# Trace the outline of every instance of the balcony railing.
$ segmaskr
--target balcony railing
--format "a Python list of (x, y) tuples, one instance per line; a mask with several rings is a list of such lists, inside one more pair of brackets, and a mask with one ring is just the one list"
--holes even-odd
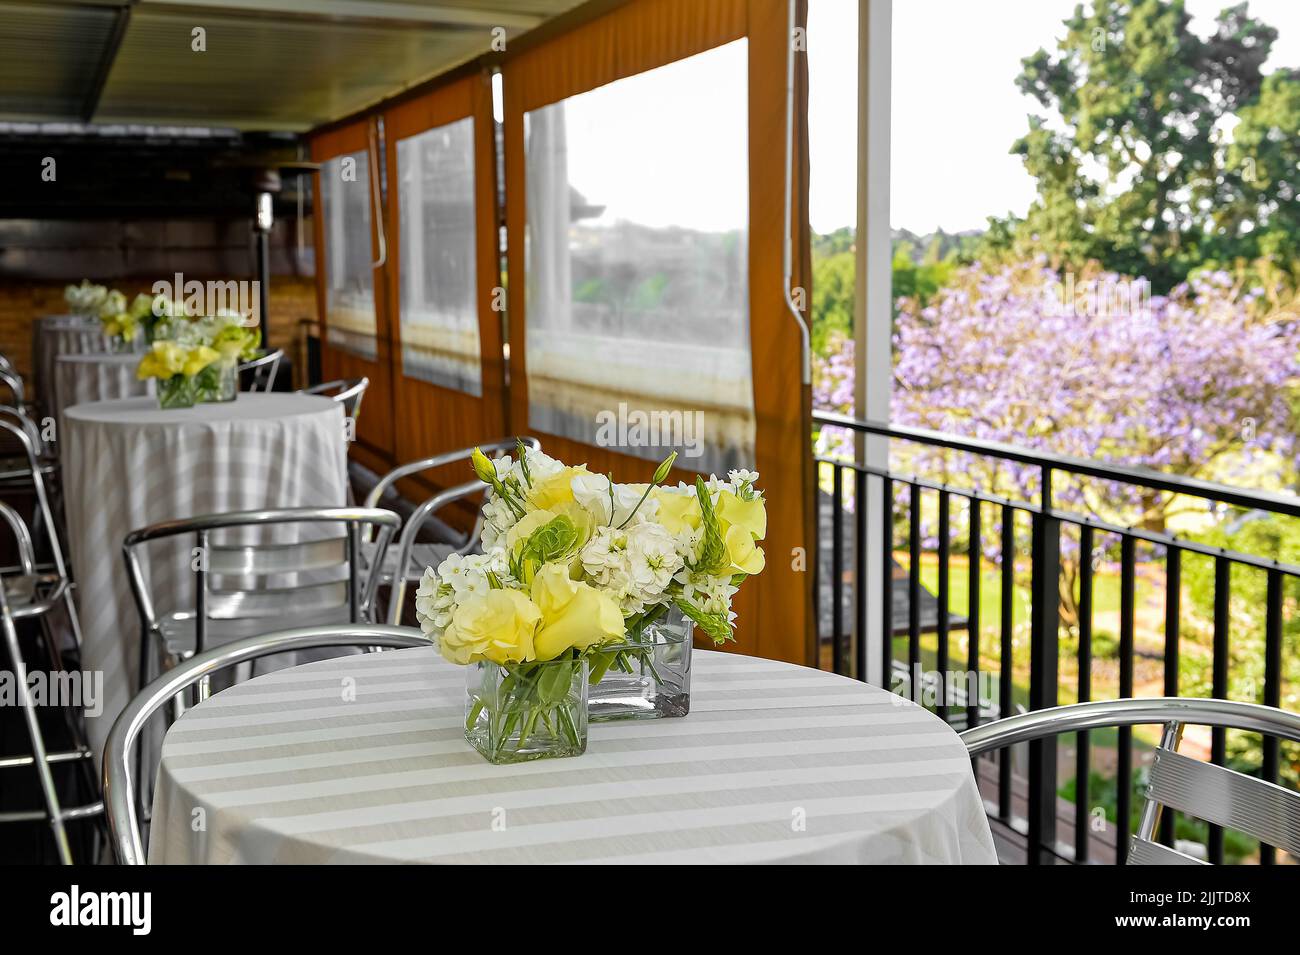
[[(1211, 696), (1227, 699), (1229, 689), (1231, 572), (1234, 565), (1254, 568), (1266, 575), (1262, 704), (1279, 707), (1282, 695), (1284, 598), (1300, 568), (1268, 557), (1211, 545), (1145, 526), (1122, 526), (1056, 506), (1052, 485), (1087, 478), (1136, 488), (1145, 495), (1174, 494), (1251, 511), (1300, 518), (1300, 499), (1274, 493), (1251, 491), (1181, 476), (1044, 453), (925, 430), (861, 421), (838, 414), (815, 412), (814, 425), (990, 459), (1038, 470), (1037, 500), (1018, 500), (913, 474), (896, 473), (884, 465), (816, 457), (823, 488), (818, 492), (819, 554), (818, 618), (833, 669), (865, 681), (868, 671), (867, 621), (877, 614), (881, 681), (913, 691), (922, 665), (922, 634), (933, 634), (934, 709), (942, 718), (968, 727), (1014, 710), (1013, 621), (1017, 545), (1028, 514), (1030, 551), (1028, 709), (1057, 706), (1061, 688), (1061, 565), (1063, 528), (1078, 539), (1077, 642), (1077, 701), (1093, 699), (1094, 568), (1091, 556), (1100, 537), (1115, 535), (1119, 553), (1118, 697), (1134, 696), (1137, 548), (1151, 546), (1164, 553), (1163, 695), (1178, 696), (1183, 556), (1200, 555), (1214, 563)], [(1089, 785), (1093, 748), (1086, 734), (1078, 734), (1072, 838), (1060, 838), (1056, 741), (1028, 744), (1026, 819), (1013, 818), (1013, 794), (1022, 791), (1008, 751), (997, 754), (997, 799), (990, 812), (1013, 831), (1023, 833), (1029, 862), (1089, 862), (1093, 845)], [(981, 697), (981, 585), (983, 543), (989, 533), (1000, 537), (1000, 627), (995, 699)], [(1131, 815), (1134, 771), (1132, 729), (1118, 729), (1113, 763), (1116, 780), (1115, 813), (1123, 848)], [(951, 614), (952, 516), (963, 509), (967, 517), (968, 599), (965, 621)], [(922, 585), (922, 507), (937, 515), (930, 551), (937, 553), (937, 587), (932, 599)], [(907, 576), (894, 572), (896, 491), (905, 489)], [(958, 627), (968, 632), (964, 687), (950, 687), (950, 634)], [(1260, 776), (1277, 783), (1280, 754), (1277, 740), (1264, 739)], [(1209, 862), (1224, 861), (1224, 833), (1211, 825), (1206, 848)], [(1222, 766), (1227, 752), (1222, 729), (1212, 731), (1210, 759)], [(1160, 840), (1173, 846), (1175, 813), (1163, 813)], [(906, 637), (906, 660), (895, 658), (894, 634)], [(1273, 864), (1276, 850), (1260, 846), (1260, 862)], [(865, 575), (869, 562), (880, 569), (875, 588)], [(884, 534), (868, 525), (874, 513), (883, 519)], [(881, 547), (878, 563), (869, 561), (868, 546)], [(986, 510), (998, 515), (991, 526), (984, 521)]]

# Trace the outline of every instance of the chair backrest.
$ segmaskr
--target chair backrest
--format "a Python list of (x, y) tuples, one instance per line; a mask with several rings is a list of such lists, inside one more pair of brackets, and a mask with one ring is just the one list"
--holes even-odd
[(363, 377), (358, 379), (340, 379), (323, 383), (300, 390), (302, 394), (322, 395), (342, 404), (348, 417), (355, 419), (359, 416), (362, 400), (369, 383), (368, 378)]
[[(7, 523), (14, 535), (18, 561), (17, 568), (3, 568), (7, 572), (13, 569), (25, 576), (34, 575), (36, 568), (36, 562), (33, 541), (29, 528), (21, 516), (8, 504), (0, 501), (0, 519)], [(3, 587), (0, 587), (0, 598), (3, 597)]]
[(107, 739), (103, 756), (103, 789), (114, 853), (119, 864), (144, 864), (146, 856), (136, 816), (131, 750), (150, 717), (179, 694), (225, 668), (273, 654), (336, 647), (377, 647), (398, 649), (431, 646), (430, 641), (417, 630), (370, 624), (347, 625), (297, 629), (249, 637), (199, 654), (169, 670), (140, 691), (115, 720)]
[[(451, 502), (483, 493), (484, 485), (477, 479), (441, 491), (419, 505), (406, 520), (399, 539), (396, 567), (387, 614), (390, 623), (397, 624), (401, 619), (405, 590), (405, 571), (420, 530), (431, 516)], [(384, 475), (367, 496), (365, 506), (375, 507), (387, 491), (396, 481), (423, 471), (469, 460), (475, 448), (464, 448), (404, 464)], [(531, 436), (512, 440), (501, 439), (476, 446), (485, 454), (494, 457), (517, 449), (520, 443), (532, 450), (541, 451), (540, 442)], [(478, 544), (484, 518), (480, 509), (465, 543), (455, 553), (470, 553)]]
[[(147, 543), (192, 535), (194, 549), (184, 555), (195, 582), (194, 624), (196, 653), (205, 651), (209, 621), (242, 621), (253, 630), (275, 620), (347, 613), (354, 624), (365, 620), (378, 578), (378, 565), (373, 563), (364, 581), (358, 547), (362, 529), (377, 530), (376, 554), (380, 562), (393, 535), (400, 525), (400, 517), (391, 511), (369, 508), (298, 508), (292, 509), (234, 512), (160, 523), (130, 532), (123, 544), (128, 576), (143, 624), (152, 635), (162, 624), (149, 591), (139, 553)], [(268, 528), (279, 525), (341, 526), (342, 535), (321, 537), (314, 530), (289, 543), (259, 541), (248, 543), (249, 536), (268, 536)]]
[(971, 729), (960, 734), (972, 757), (1019, 743), (1103, 727), (1163, 724), (1163, 733), (1152, 762), (1138, 832), (1131, 838), (1128, 864), (1197, 864), (1201, 861), (1156, 842), (1154, 836), (1161, 809), (1169, 808), (1213, 824), (1239, 831), (1300, 857), (1300, 794), (1263, 780), (1177, 753), (1183, 727), (1189, 724), (1251, 731), (1300, 743), (1300, 715), (1251, 703), (1209, 699), (1173, 698), (1144, 698), (1082, 703), (1023, 713)]
[(268, 392), (274, 389), (279, 365), (284, 354), (282, 349), (276, 349), (256, 358), (238, 365), (237, 371), (242, 377), (247, 373), (248, 386), (246, 390), (253, 393), (260, 392)]
[(22, 411), (25, 407), (25, 389), (22, 379), (12, 367), (7, 365), (7, 359), (5, 366), (0, 366), (0, 393), (5, 399), (2, 404)]
[(22, 477), (30, 479), (36, 502), (36, 512), (34, 519), (39, 521), (48, 539), (52, 562), (58, 576), (65, 581), (69, 577), (47, 489), (45, 485), (39, 453), (42, 444), (39, 430), (34, 422), (22, 412), (12, 408), (0, 407), (0, 447), (17, 452), (24, 463), (25, 473)]
[[(370, 507), (379, 506), (381, 500), (395, 482), (418, 473), (469, 460), (475, 448), (471, 447), (443, 453), (401, 465), (382, 476), (366, 497), (365, 506)], [(478, 449), (490, 457), (497, 458), (507, 452), (516, 450), (520, 443), (536, 452), (541, 450), (540, 442), (532, 436), (514, 439), (500, 439), (478, 445)], [(480, 493), (485, 489), (481, 483), (473, 482), (450, 490), (457, 490), (468, 487), (469, 491), (450, 497), (444, 497), (437, 505), (426, 510), (414, 529), (418, 533), (421, 524), (439, 508), (449, 502), (476, 492)], [(473, 550), (477, 545), (482, 526), (481, 509), (465, 543), (455, 552), (464, 554)], [(413, 514), (408, 524), (415, 523)]]

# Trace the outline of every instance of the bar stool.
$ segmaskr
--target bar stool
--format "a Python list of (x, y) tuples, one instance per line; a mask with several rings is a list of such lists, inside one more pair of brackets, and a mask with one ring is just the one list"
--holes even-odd
[[(10, 526), (16, 540), (19, 564), (16, 572), (0, 579), (0, 635), (13, 673), (30, 745), (30, 754), (0, 758), (0, 770), (35, 767), (45, 809), (0, 812), (0, 823), (48, 821), (60, 862), (67, 865), (74, 863), (65, 823), (73, 820), (100, 816), (102, 826), (103, 800), (72, 807), (62, 807), (51, 767), (64, 764), (76, 764), (90, 793), (97, 792), (93, 770), (93, 755), (85, 737), (84, 730), (69, 701), (59, 701), (74, 748), (53, 753), (47, 748), (37, 715), (38, 704), (18, 639), (16, 621), (35, 619), (43, 621), (67, 595), (69, 581), (65, 578), (38, 573), (30, 531), (17, 512), (0, 502), (0, 518)], [(61, 656), (52, 628), (42, 627), (53, 671), (62, 671)], [(76, 679), (56, 681), (63, 687), (81, 686)]]

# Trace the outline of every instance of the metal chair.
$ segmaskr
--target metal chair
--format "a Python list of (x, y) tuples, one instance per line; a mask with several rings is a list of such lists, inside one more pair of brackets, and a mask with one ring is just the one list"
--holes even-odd
[(303, 389), (298, 393), (325, 396), (343, 405), (346, 415), (354, 420), (358, 417), (363, 397), (369, 383), (367, 376), (357, 379), (342, 379), (326, 382)]
[[(379, 584), (392, 586), (386, 614), (389, 624), (400, 624), (406, 585), (420, 580), (426, 567), (437, 567), (448, 555), (471, 553), (478, 545), (483, 522), (481, 509), (464, 543), (460, 545), (415, 542), (422, 527), (437, 511), (454, 501), (484, 493), (484, 485), (476, 479), (439, 492), (419, 505), (404, 523), (396, 550), (390, 548), (380, 568)], [(474, 448), (465, 448), (404, 464), (386, 474), (378, 481), (365, 500), (365, 507), (375, 507), (396, 481), (424, 471), (469, 460)], [(484, 454), (495, 457), (517, 448), (520, 441), (531, 450), (541, 451), (540, 441), (529, 437), (515, 440), (499, 440), (478, 445)], [(363, 556), (368, 557), (367, 545), (363, 543)], [(401, 575), (396, 572), (398, 567), (406, 569)]]
[(430, 641), (417, 630), (370, 624), (304, 628), (249, 637), (202, 653), (175, 667), (144, 688), (117, 717), (107, 739), (103, 761), (103, 788), (112, 843), (118, 863), (126, 865), (145, 864), (145, 848), (137, 820), (131, 750), (149, 719), (184, 691), (209, 680), (215, 672), (273, 654), (318, 649), (354, 647), (399, 649), (430, 646)]
[(276, 349), (249, 361), (239, 364), (237, 370), (243, 380), (245, 373), (248, 373), (249, 387), (245, 390), (252, 393), (273, 391), (278, 372), (278, 368), (284, 353), (282, 349)]
[(1080, 703), (1030, 712), (984, 724), (960, 734), (972, 758), (1014, 744), (1103, 727), (1163, 724), (1164, 729), (1151, 766), (1138, 831), (1131, 839), (1127, 864), (1204, 864), (1199, 860), (1154, 841), (1154, 834), (1163, 807), (1178, 811), (1209, 823), (1237, 830), (1300, 857), (1300, 794), (1268, 782), (1177, 753), (1184, 724), (1240, 729), (1300, 743), (1300, 715), (1256, 704), (1211, 699), (1149, 698)]
[[(101, 815), (104, 807), (101, 801), (66, 808), (61, 805), (51, 766), (75, 763), (82, 772), (89, 792), (97, 791), (91, 769), (93, 757), (79, 719), (67, 701), (60, 702), (73, 746), (70, 750), (51, 752), (47, 749), (37, 715), (37, 704), (17, 635), (16, 620), (39, 618), (42, 623), (67, 595), (68, 582), (61, 579), (50, 581), (37, 573), (31, 536), (21, 517), (7, 505), (0, 503), (0, 517), (8, 524), (16, 539), (19, 564), (17, 575), (5, 575), (0, 586), (0, 632), (11, 667), (30, 744), (30, 755), (0, 756), (0, 770), (31, 766), (35, 768), (45, 806), (44, 810), (0, 812), (0, 823), (44, 820), (49, 823), (60, 863), (71, 866), (73, 859), (65, 822)], [(43, 630), (51, 663), (57, 672), (64, 672), (54, 631), (45, 624)], [(58, 684), (73, 689), (81, 684), (71, 678)]]
[(5, 405), (22, 411), (26, 410), (25, 389), (22, 378), (5, 359), (5, 364), (0, 367), (0, 387), (7, 390), (9, 399)]
[[(392, 511), (364, 508), (301, 508), (234, 512), (160, 523), (132, 531), (122, 544), (128, 577), (144, 628), (140, 657), (139, 686), (151, 680), (154, 650), (161, 650), (163, 661), (168, 667), (217, 645), (290, 625), (323, 625), (367, 620), (376, 582), (374, 573), (364, 573), (358, 555), (362, 531), (377, 530), (376, 548), (380, 561), (401, 519)], [(150, 595), (140, 552), (147, 543), (192, 536), (194, 550), (175, 555), (194, 573), (195, 609), (159, 614)], [(293, 542), (247, 542), (248, 536), (265, 536), (271, 526), (343, 525), (344, 535), (312, 538)], [(207, 694), (207, 683), (200, 685), (199, 699)]]
[(15, 449), (20, 453), (0, 464), (0, 489), (11, 492), (17, 490), (31, 493), (35, 499), (32, 523), (44, 531), (50, 560), (44, 564), (33, 561), (32, 572), (7, 578), (11, 604), (20, 609), (28, 595), (42, 588), (57, 592), (57, 599), (64, 607), (74, 645), (79, 648), (81, 643), (79, 621), (72, 596), (72, 577), (64, 558), (62, 525), (51, 502), (51, 490), (57, 491), (57, 482), (52, 482), (55, 488), (47, 488), (46, 481), (57, 475), (57, 465), (38, 455), (39, 434), (30, 419), (13, 409), (0, 408), (0, 447)]

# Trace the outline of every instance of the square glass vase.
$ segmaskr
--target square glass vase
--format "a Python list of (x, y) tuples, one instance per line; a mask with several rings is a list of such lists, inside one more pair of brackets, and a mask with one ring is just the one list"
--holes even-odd
[(691, 660), (694, 623), (672, 606), (660, 617), (630, 631), (621, 642), (603, 646), (589, 655), (588, 719), (593, 722), (683, 717), (689, 713)]
[(237, 399), (238, 391), (238, 365), (236, 359), (223, 357), (204, 368), (195, 377), (196, 398), (199, 402), (208, 403), (233, 401)]
[(500, 664), (484, 661), (468, 665), (465, 733), (467, 741), (491, 763), (504, 764), (547, 758), (578, 756), (585, 752), (587, 741), (587, 703), (588, 673), (586, 660), (570, 656), (558, 660), (513, 664)]
[(176, 409), (193, 407), (196, 402), (196, 391), (193, 377), (178, 374), (166, 379), (159, 379), (156, 383), (156, 392), (160, 409)]

